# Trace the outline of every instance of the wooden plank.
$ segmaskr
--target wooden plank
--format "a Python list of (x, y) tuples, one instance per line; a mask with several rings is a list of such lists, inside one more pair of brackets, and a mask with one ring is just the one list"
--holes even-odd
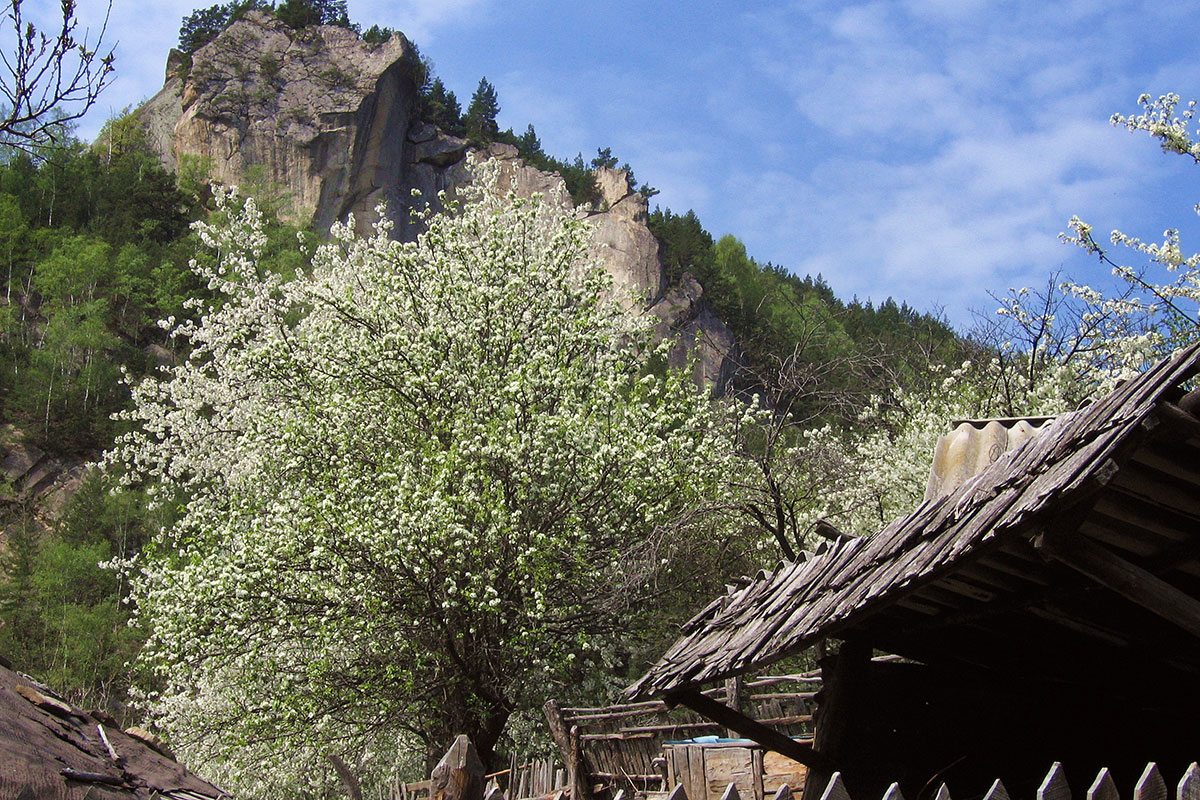
[(1062, 766), (1060, 762), (1054, 762), (1038, 789), (1036, 794), (1037, 800), (1070, 800), (1071, 794)]
[(686, 749), (688, 753), (688, 766), (689, 770), (688, 795), (696, 800), (709, 800), (705, 778), (704, 748), (699, 745), (689, 745)]
[(775, 676), (764, 676), (752, 681), (748, 681), (743, 685), (747, 688), (757, 688), (789, 682), (800, 682), (805, 683), (820, 684), (823, 680), (819, 673), (799, 673), (799, 674)]
[(1158, 452), (1155, 448), (1144, 447), (1137, 450), (1131, 458), (1134, 463), (1147, 466), (1175, 476), (1180, 479), (1200, 487), (1200, 469), (1196, 469), (1192, 464), (1197, 463), (1188, 457), (1180, 458), (1176, 452), (1169, 455)]
[(1133, 800), (1168, 800), (1167, 788), (1164, 780), (1155, 763), (1151, 762), (1146, 767), (1135, 786)]
[[(721, 727), (719, 723), (710, 722), (697, 722), (666, 724), (642, 726), (622, 727), (616, 732), (619, 734), (638, 734), (664, 732), (679, 730), (690, 730)], [(593, 734), (588, 734), (584, 737), (591, 736), (597, 738), (617, 738), (617, 735)]]
[(730, 782), (721, 797), (721, 800), (741, 800), (740, 795), (735, 784)]
[(1162, 422), (1162, 428), (1178, 433), (1188, 439), (1200, 439), (1200, 421), (1194, 416), (1168, 401), (1160, 400), (1156, 406), (1155, 413)]
[(888, 788), (883, 796), (882, 800), (904, 800), (904, 798), (898, 783), (893, 782)]
[[(742, 710), (743, 679), (742, 675), (738, 674), (727, 678), (724, 683), (725, 695), (724, 701), (726, 705), (738, 712)], [(726, 735), (730, 738), (735, 738), (735, 731), (728, 731)], [(757, 796), (754, 800), (761, 800)]]
[(803, 764), (773, 751), (765, 750), (762, 754), (763, 784), (764, 796), (777, 792), (779, 788), (786, 786), (791, 790), (801, 790), (806, 782), (807, 769)]
[(689, 800), (688, 796), (684, 787), (681, 783), (676, 783), (667, 796), (666, 800)]
[(486, 771), (473, 745), (467, 736), (460, 734), (432, 772), (430, 779), (430, 800), (482, 800), (485, 782), (483, 777)]
[(765, 795), (763, 781), (763, 774), (764, 768), (763, 759), (764, 751), (758, 747), (751, 750), (752, 766), (752, 771), (751, 775), (753, 784), (754, 800), (765, 800)]
[(1200, 638), (1200, 602), (1162, 579), (1131, 563), (1080, 535), (1043, 535), (1039, 536), (1039, 548), (1055, 559), (1196, 636)]
[(1090, 788), (1087, 791), (1086, 800), (1120, 800), (1115, 784), (1107, 767), (1103, 767), (1098, 773)]
[(601, 712), (573, 715), (564, 713), (564, 718), (567, 723), (602, 722), (619, 719), (648, 716), (665, 713), (669, 710), (665, 703), (647, 704), (657, 707), (613, 712)]
[(984, 797), (984, 800), (1010, 800), (1009, 794), (1006, 788), (1000, 779), (996, 779)]
[(779, 753), (806, 765), (832, 772), (832, 765), (828, 758), (819, 753), (809, 745), (802, 744), (774, 730), (692, 690), (675, 695), (672, 699), (760, 744), (765, 748)]
[(1128, 494), (1154, 504), (1164, 506), (1191, 518), (1200, 518), (1200, 500), (1194, 496), (1193, 491), (1173, 485), (1163, 480), (1157, 480), (1146, 472), (1150, 470), (1129, 470), (1120, 475), (1119, 480), (1113, 482), (1110, 488), (1124, 494)]
[(573, 800), (590, 800), (591, 794), (589, 781), (585, 779), (586, 766), (583, 760), (581, 743), (579, 739), (579, 726), (572, 725), (568, 734), (568, 749), (565, 755), (567, 772), (568, 790)]
[(1177, 796), (1176, 800), (1200, 800), (1200, 766), (1196, 762), (1192, 762), (1182, 777), (1177, 787)]
[(744, 745), (740, 747), (711, 748), (703, 747), (706, 790), (709, 797), (719, 797), (727, 786), (736, 785), (739, 795), (750, 800), (754, 795), (754, 774), (755, 766), (751, 748)]
[(834, 772), (826, 786), (820, 800), (851, 800), (850, 796), (846, 788), (840, 772)]
[(756, 721), (764, 725), (771, 725), (780, 726), (809, 723), (813, 721), (813, 715), (809, 714), (802, 714), (798, 715), (794, 715), (764, 718)]
[(943, 782), (942, 782), (933, 800), (952, 800), (952, 798), (947, 785)]
[(653, 710), (664, 705), (662, 701), (649, 701), (604, 707), (568, 707), (559, 709), (562, 714), (570, 716), (580, 714), (603, 716), (609, 714), (642, 709)]
[(784, 783), (776, 790), (771, 799), (772, 800), (794, 800), (794, 796), (790, 787), (788, 784)]

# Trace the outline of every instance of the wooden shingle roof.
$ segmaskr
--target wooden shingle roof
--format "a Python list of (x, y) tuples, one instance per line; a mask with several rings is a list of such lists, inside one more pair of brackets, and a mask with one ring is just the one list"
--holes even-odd
[[(1185, 394), (1182, 385), (1200, 369), (1200, 345), (1191, 346), (1174, 358), (1162, 362), (1087, 407), (1059, 418), (1038, 436), (1003, 456), (973, 479), (946, 496), (925, 503), (870, 538), (842, 540), (802, 562), (778, 564), (710, 604), (683, 627), (683, 637), (626, 693), (636, 698), (671, 694), (778, 660), (827, 637), (850, 634), (883, 611), (920, 620), (940, 619), (948, 610), (993, 613), (999, 596), (1051, 583), (1032, 545), (1034, 538), (1066, 520), (1076, 530), (1139, 556), (1162, 558), (1170, 542), (1192, 545), (1195, 486), (1175, 486), (1170, 464), (1189, 461), (1195, 452), (1178, 457), (1156, 451), (1143, 458), (1158, 465), (1131, 465), (1128, 482), (1118, 490), (1128, 502), (1104, 501), (1121, 508), (1092, 513), (1099, 493), (1148, 440), (1166, 441), (1164, 447), (1199, 438), (1200, 422), (1178, 406)], [(1155, 526), (1139, 527), (1135, 518), (1155, 515), (1143, 508), (1147, 470), (1153, 473), (1150, 507), (1162, 496), (1168, 505), (1163, 542), (1143, 546), (1137, 539)], [(1089, 623), (1063, 611), (1056, 622), (1087, 634)], [(980, 580), (959, 579), (963, 569), (973, 569)], [(1162, 430), (1181, 426), (1181, 436), (1162, 437)], [(1059, 612), (1036, 608), (1041, 619)], [(1183, 515), (1184, 522), (1170, 526), (1174, 514)]]
[(229, 796), (180, 765), (152, 736), (137, 729), (123, 730), (107, 713), (83, 710), (68, 703), (33, 680), (0, 664), (0, 798), (19, 800), (228, 800)]

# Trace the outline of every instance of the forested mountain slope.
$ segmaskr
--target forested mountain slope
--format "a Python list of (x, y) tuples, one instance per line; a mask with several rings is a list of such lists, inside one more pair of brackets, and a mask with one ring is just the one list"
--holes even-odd
[[(496, 89), (482, 79), (466, 111), (401, 35), (374, 29), (361, 36), (345, 24), (315, 25), (262, 9), (229, 16), (169, 58), (165, 88), (138, 110), (110, 123), (96, 142), (31, 153), (7, 152), (0, 164), (0, 259), (6, 282), (0, 304), (0, 414), (4, 424), (0, 502), (6, 538), (0, 551), (0, 650), (16, 664), (67, 692), (75, 702), (126, 714), (126, 693), (134, 678), (125, 665), (141, 644), (141, 632), (126, 626), (128, 587), (118, 573), (96, 565), (133, 556), (180, 510), (180, 501), (165, 501), (151, 511), (139, 490), (110, 495), (108, 479), (82, 470), (126, 430), (112, 415), (130, 403), (123, 371), (134, 380), (187, 358), (188, 344), (172, 338), (158, 320), (189, 320), (215, 294), (187, 263), (216, 263), (188, 226), (193, 220), (223, 221), (209, 183), (237, 184), (267, 212), (264, 252), (256, 267), (285, 278), (308, 271), (312, 249), (333, 222), (353, 213), (361, 231), (369, 227), (382, 200), (401, 237), (412, 238), (413, 189), (426, 200), (470, 182), (467, 154), (499, 163), (503, 182), (526, 196), (539, 192), (592, 224), (588, 256), (607, 269), (627, 307), (652, 316), (660, 338), (678, 337), (665, 366), (689, 366), (696, 381), (742, 404), (757, 394), (793, 443), (805, 425), (851, 430), (868, 404), (929, 383), (939, 364), (958, 359), (965, 344), (938, 318), (890, 300), (878, 306), (838, 299), (820, 277), (796, 277), (783, 266), (757, 263), (734, 236), (713, 237), (694, 214), (649, 207), (655, 193), (604, 147), (590, 160), (564, 161), (545, 154), (531, 125), (522, 135), (498, 129)], [(754, 528), (754, 498), (720, 512), (746, 515), (748, 534), (690, 572), (715, 583), (801, 545), (808, 529), (770, 529), (783, 550)], [(632, 645), (606, 657), (612, 669), (637, 670), (640, 656)], [(772, 451), (754, 434), (738, 444), (765, 465)], [(655, 620), (670, 627), (685, 610), (664, 601)], [(777, 475), (766, 473), (768, 504), (784, 498)], [(571, 686), (573, 692), (600, 692), (606, 683), (600, 679)]]

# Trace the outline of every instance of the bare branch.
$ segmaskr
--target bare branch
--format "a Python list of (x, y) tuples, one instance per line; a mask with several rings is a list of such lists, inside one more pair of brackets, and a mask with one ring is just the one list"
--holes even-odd
[(57, 145), (72, 121), (80, 119), (94, 104), (114, 75), (115, 56), (112, 49), (102, 55), (102, 48), (111, 9), (111, 0), (106, 8), (104, 20), (94, 41), (86, 28), (78, 39), (75, 0), (61, 0), (61, 23), (54, 35), (49, 36), (22, 17), (22, 0), (10, 0), (6, 17), (16, 43), (15, 53), (0, 54), (0, 92), (6, 105), (0, 113), (0, 142), (25, 150)]

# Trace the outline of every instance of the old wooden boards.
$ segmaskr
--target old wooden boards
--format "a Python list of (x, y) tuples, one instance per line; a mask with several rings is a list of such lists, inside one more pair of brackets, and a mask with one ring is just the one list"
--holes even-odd
[(460, 734), (432, 772), (430, 778), (430, 800), (483, 800), (485, 784), (484, 779), (485, 769), (473, 745), (467, 736)]

